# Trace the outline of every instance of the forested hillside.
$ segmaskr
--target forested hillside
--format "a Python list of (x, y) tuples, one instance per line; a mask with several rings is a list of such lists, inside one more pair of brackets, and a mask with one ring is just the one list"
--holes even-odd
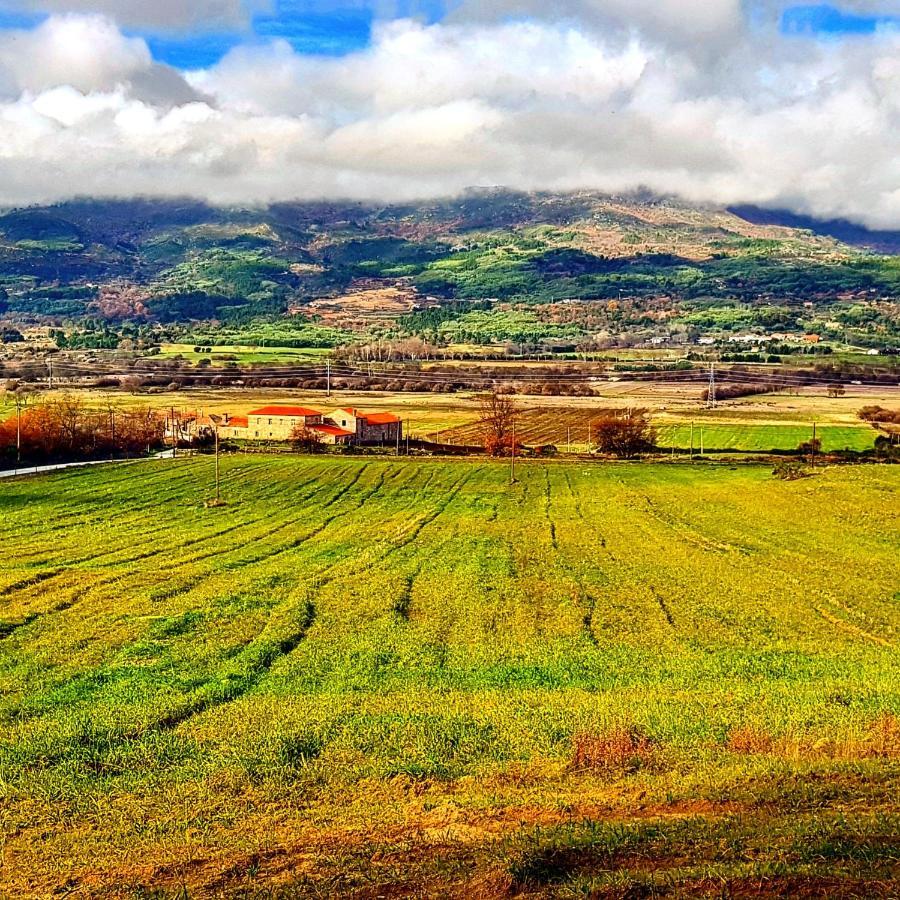
[[(900, 259), (805, 228), (779, 226), (772, 215), (695, 208), (670, 200), (603, 197), (595, 194), (533, 195), (475, 190), (462, 198), (423, 205), (378, 207), (355, 204), (284, 204), (258, 209), (221, 209), (190, 201), (79, 201), (51, 207), (9, 211), (0, 217), (0, 310), (11, 325), (49, 323), (61, 327), (61, 346), (116, 347), (125, 339), (197, 338), (290, 346), (334, 346), (357, 338), (415, 336), (434, 342), (583, 342), (600, 332), (661, 326), (695, 334), (711, 329), (833, 329), (883, 347), (899, 341)], [(879, 233), (869, 244), (892, 249), (891, 234)], [(866, 244), (860, 229), (846, 237)], [(219, 332), (196, 327), (213, 321)]]

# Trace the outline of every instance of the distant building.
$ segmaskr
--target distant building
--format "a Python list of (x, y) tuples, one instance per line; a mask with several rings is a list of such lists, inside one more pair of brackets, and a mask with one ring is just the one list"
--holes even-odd
[(389, 413), (367, 414), (353, 408), (342, 408), (334, 411), (328, 416), (328, 420), (333, 424), (349, 431), (354, 435), (353, 443), (360, 444), (384, 444), (394, 442), (402, 438), (402, 423), (399, 418)]
[(391, 413), (365, 413), (353, 408), (337, 409), (329, 415), (305, 407), (273, 405), (251, 411), (245, 416), (233, 416), (227, 414), (192, 417), (189, 428), (192, 435), (211, 434), (217, 429), (221, 439), (231, 439), (257, 441), (290, 441), (297, 431), (307, 430), (316, 433), (323, 443), (338, 445), (367, 445), (392, 444), (402, 439), (402, 421)]
[(245, 437), (249, 423), (248, 417), (242, 416), (231, 416), (226, 412), (222, 417), (209, 417), (217, 420), (220, 439), (237, 438)]
[(268, 406), (248, 413), (247, 437), (256, 440), (273, 440), (280, 441), (289, 440), (295, 429), (323, 424), (323, 417), (320, 412), (303, 407), (287, 406)]
[(818, 334), (806, 334), (803, 338), (804, 342), (811, 344), (818, 344), (821, 340), (821, 336)]

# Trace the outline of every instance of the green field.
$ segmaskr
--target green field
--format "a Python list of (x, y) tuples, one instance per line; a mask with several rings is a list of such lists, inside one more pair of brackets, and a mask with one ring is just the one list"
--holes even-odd
[(0, 483), (0, 822), (4, 831), (0, 896), (391, 897), (898, 896), (900, 685), (897, 648), (900, 625), (900, 467), (834, 467), (797, 482), (777, 481), (768, 468), (691, 465), (522, 464), (512, 486), (507, 466), (495, 463), (237, 456), (223, 459), (225, 508), (204, 508), (214, 474), (210, 458), (120, 465)]
[[(753, 452), (767, 452), (771, 450), (794, 450), (802, 443), (812, 440), (812, 426), (769, 424), (698, 424), (694, 428), (694, 445), (696, 450), (702, 443), (706, 450), (729, 450)], [(823, 452), (829, 452), (847, 449), (857, 451), (872, 450), (878, 432), (868, 426), (841, 426), (825, 425), (816, 428), (816, 436), (821, 442)], [(691, 425), (675, 425), (663, 425), (658, 428), (658, 446), (665, 447), (689, 448), (691, 440)]]
[(245, 345), (206, 345), (210, 352), (196, 352), (194, 344), (163, 344), (160, 349), (159, 358), (180, 358), (192, 363), (208, 360), (212, 366), (221, 367), (230, 362), (240, 365), (310, 362), (323, 359), (331, 354), (331, 350), (327, 348), (264, 347)]

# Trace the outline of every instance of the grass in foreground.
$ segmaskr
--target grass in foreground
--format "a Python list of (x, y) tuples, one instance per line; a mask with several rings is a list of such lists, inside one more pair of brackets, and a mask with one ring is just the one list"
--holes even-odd
[(505, 466), (476, 462), (232, 457), (222, 464), (228, 507), (208, 510), (213, 465), (206, 459), (74, 471), (0, 485), (0, 536), (6, 560), (0, 577), (0, 817), (6, 842), (1, 881), (10, 896), (45, 896), (56, 890), (115, 896), (178, 895), (317, 896), (354, 895), (557, 896), (728, 895), (894, 896), (900, 888), (896, 808), (900, 703), (897, 663), (899, 470), (876, 467), (828, 470), (798, 483), (777, 482), (765, 469), (673, 466), (523, 465), (513, 488)]

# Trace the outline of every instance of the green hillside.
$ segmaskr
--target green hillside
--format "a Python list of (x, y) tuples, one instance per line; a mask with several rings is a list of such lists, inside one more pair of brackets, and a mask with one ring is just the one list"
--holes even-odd
[[(437, 344), (518, 342), (541, 348), (561, 342), (571, 347), (614, 334), (649, 335), (662, 328), (689, 336), (757, 330), (818, 333), (869, 348), (900, 345), (900, 264), (897, 256), (851, 245), (813, 229), (756, 223), (727, 210), (696, 208), (674, 200), (607, 197), (589, 193), (554, 195), (489, 191), (412, 207), (326, 204), (285, 204), (253, 210), (220, 209), (189, 201), (82, 201), (0, 214), (0, 278), (7, 318), (60, 325), (68, 332), (97, 331), (99, 321), (114, 328), (120, 340), (148, 343), (190, 341), (198, 323), (216, 322), (249, 334), (294, 316), (317, 322), (324, 313), (315, 303), (378, 288), (400, 289), (408, 300), (407, 315), (366, 316), (350, 306), (339, 327), (376, 340), (418, 336)], [(223, 343), (252, 343), (231, 335)]]

